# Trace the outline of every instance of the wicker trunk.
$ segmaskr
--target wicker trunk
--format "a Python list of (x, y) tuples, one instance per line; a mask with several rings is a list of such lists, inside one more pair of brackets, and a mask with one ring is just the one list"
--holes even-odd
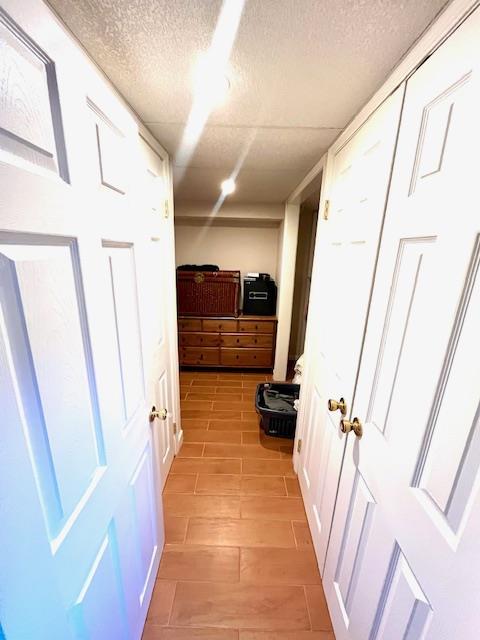
[(177, 271), (177, 302), (179, 315), (228, 316), (235, 317), (239, 316), (240, 278), (240, 271), (223, 271), (209, 272)]

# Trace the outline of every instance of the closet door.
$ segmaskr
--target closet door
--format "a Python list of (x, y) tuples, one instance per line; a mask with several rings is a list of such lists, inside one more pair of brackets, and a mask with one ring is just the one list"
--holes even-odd
[(141, 636), (163, 544), (163, 525), (155, 482), (148, 392), (152, 370), (147, 355), (151, 307), (141, 290), (153, 274), (148, 252), (154, 232), (143, 197), (145, 163), (140, 151), (137, 122), (58, 23), (44, 2), (4, 0), (0, 12), (0, 461), (0, 635), (10, 640), (138, 640)]
[(480, 323), (480, 233), (478, 159), (480, 96), (480, 13), (478, 9), (418, 70), (408, 82), (390, 196), (353, 411), (363, 425), (363, 437), (349, 433), (324, 579), (324, 584), (337, 640), (432, 640), (449, 639), (476, 640), (480, 626), (479, 566), (480, 508), (480, 387), (479, 331)]
[(347, 406), (351, 405), (384, 209), (400, 115), (403, 89), (398, 89), (351, 138), (334, 147), (329, 156), (331, 178), (329, 187), (330, 217), (319, 222), (320, 240), (316, 248), (316, 261), (309, 318), (308, 342), (306, 346), (307, 374), (302, 389), (302, 405), (299, 429), (302, 445), (298, 465), (300, 483), (319, 563), (322, 571), (327, 546), (345, 441), (339, 427), (341, 411), (328, 412), (328, 400), (344, 398)]

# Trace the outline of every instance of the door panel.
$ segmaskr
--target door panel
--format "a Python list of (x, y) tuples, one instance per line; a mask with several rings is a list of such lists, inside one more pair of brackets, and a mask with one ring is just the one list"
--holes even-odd
[(337, 595), (341, 603), (344, 616), (350, 616), (352, 604), (355, 594), (359, 572), (376, 505), (371, 493), (361, 474), (357, 472), (355, 476), (342, 538), (341, 546), (335, 573), (335, 584), (337, 588)]
[(401, 551), (399, 545), (395, 544), (389, 563), (385, 581), (374, 622), (372, 637), (381, 640), (405, 636), (413, 638), (422, 638), (427, 629), (432, 612), (431, 605), (422, 590)]
[(388, 417), (397, 374), (412, 307), (415, 299), (417, 282), (420, 275), (424, 259), (428, 254), (430, 247), (435, 241), (435, 237), (401, 239), (399, 243), (387, 306), (382, 329), (381, 339), (376, 360), (375, 371), (369, 391), (369, 396), (367, 414), (367, 421), (372, 423), (383, 434), (387, 437)]
[(0, 40), (2, 44), (2, 65), (0, 71), (0, 83), (2, 87), (2, 111), (0, 125), (0, 148), (6, 153), (57, 174), (68, 181), (68, 171), (65, 154), (62, 120), (59, 116), (60, 110), (56, 73), (54, 63), (35, 41), (22, 31), (4, 10), (0, 7)]
[(391, 96), (351, 138), (329, 153), (330, 178), (324, 187), (330, 194), (330, 218), (319, 222), (319, 240), (317, 244), (309, 319), (308, 341), (305, 348), (306, 376), (302, 384), (301, 405), (297, 438), (302, 438), (302, 447), (298, 462), (300, 482), (320, 567), (324, 565), (346, 437), (339, 430), (340, 412), (328, 413), (328, 400), (344, 398), (349, 409), (352, 401), (369, 301), (371, 285), (377, 253), (403, 96), (403, 86)]
[(167, 184), (157, 194), (156, 208), (144, 197), (147, 164), (142, 154), (137, 122), (41, 1), (28, 0), (26, 5), (6, 0), (0, 14), (0, 86), (2, 109), (0, 116), (0, 373), (2, 424), (0, 439), (0, 548), (9, 550), (0, 557), (0, 635), (13, 640), (140, 638), (164, 541), (161, 496), (157, 479), (156, 441), (148, 417), (156, 381), (162, 379), (166, 406), (171, 407), (169, 345), (164, 308), (151, 302), (151, 281), (167, 283), (173, 272), (163, 259), (165, 248), (158, 243)]
[[(477, 206), (479, 199), (478, 179), (473, 169), (480, 132), (478, 113), (480, 102), (480, 13), (478, 9), (417, 71), (408, 82), (392, 182), (353, 410), (363, 423), (362, 439), (349, 434), (325, 571), (326, 595), (338, 640), (406, 637), (410, 640), (437, 640), (441, 638), (476, 639), (480, 625), (477, 570), (480, 559), (477, 540), (480, 533), (479, 452), (478, 328), (480, 320), (480, 227)], [(360, 474), (376, 506), (368, 528), (363, 528), (363, 552), (358, 565), (355, 591), (349, 601), (347, 615), (337, 568), (345, 551), (345, 529), (348, 524)]]
[[(167, 414), (166, 425), (157, 424), (158, 432), (157, 438), (161, 457), (161, 463), (163, 470), (163, 485), (168, 474), (174, 452), (174, 448), (172, 436), (173, 432), (171, 426), (171, 413), (169, 417)], [(156, 405), (161, 408), (168, 407), (169, 403), (168, 398), (169, 398), (168, 389), (167, 372), (163, 369), (156, 383), (155, 395)]]
[[(124, 615), (120, 590), (120, 586), (117, 581), (118, 557), (115, 551), (116, 545), (116, 538), (113, 527), (104, 539), (94, 559), (77, 599), (70, 612), (71, 618), (77, 633), (80, 637), (99, 640), (115, 633), (116, 638), (128, 639), (128, 629)], [(107, 607), (112, 616), (112, 620), (106, 617), (100, 603)]]
[(321, 563), (325, 556), (329, 530), (334, 506), (336, 487), (340, 470), (344, 442), (336, 424), (324, 410), (326, 399), (321, 396), (317, 386), (314, 386), (312, 400), (309, 408), (311, 413), (308, 417), (308, 422), (315, 427), (307, 430), (302, 448), (304, 462), (301, 469), (300, 483), (311, 498), (311, 502), (306, 503), (306, 508), (313, 536), (317, 557)]
[(143, 365), (142, 361), (138, 303), (136, 284), (137, 280), (135, 266), (133, 245), (124, 245), (113, 242), (102, 241), (105, 256), (107, 273), (111, 284), (111, 305), (114, 322), (114, 330), (117, 346), (119, 369), (121, 381), (124, 418), (126, 426), (138, 408), (144, 396)]
[(143, 604), (149, 581), (152, 577), (152, 570), (154, 566), (158, 550), (155, 514), (154, 482), (152, 474), (150, 445), (148, 445), (130, 481), (129, 486), (133, 507), (139, 563), (140, 590), (139, 595), (140, 604)]

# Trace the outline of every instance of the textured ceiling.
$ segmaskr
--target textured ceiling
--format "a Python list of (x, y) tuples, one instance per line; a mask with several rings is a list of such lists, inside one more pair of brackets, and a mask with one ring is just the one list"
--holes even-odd
[[(234, 168), (240, 157), (246, 156), (237, 180), (237, 190), (229, 199), (240, 202), (280, 202), (284, 200), (354, 115), (380, 85), (390, 71), (445, 4), (445, 0), (246, 0), (227, 69), (231, 87), (225, 104), (211, 113), (195, 151), (185, 167), (175, 167), (175, 190), (177, 199), (216, 201), (219, 193), (219, 184)], [(48, 0), (53, 7), (167, 150), (175, 154), (191, 109), (193, 93), (192, 72), (198, 54), (208, 49), (222, 4), (221, 0)]]

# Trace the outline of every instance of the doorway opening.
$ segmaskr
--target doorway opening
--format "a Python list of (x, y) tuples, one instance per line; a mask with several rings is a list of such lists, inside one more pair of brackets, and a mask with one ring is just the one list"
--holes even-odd
[(299, 217), (298, 236), (295, 269), (292, 313), (288, 357), (287, 379), (291, 379), (294, 374), (295, 364), (302, 355), (304, 351), (306, 329), (309, 305), (312, 274), (318, 218), (322, 174), (320, 173), (307, 187), (301, 197)]

